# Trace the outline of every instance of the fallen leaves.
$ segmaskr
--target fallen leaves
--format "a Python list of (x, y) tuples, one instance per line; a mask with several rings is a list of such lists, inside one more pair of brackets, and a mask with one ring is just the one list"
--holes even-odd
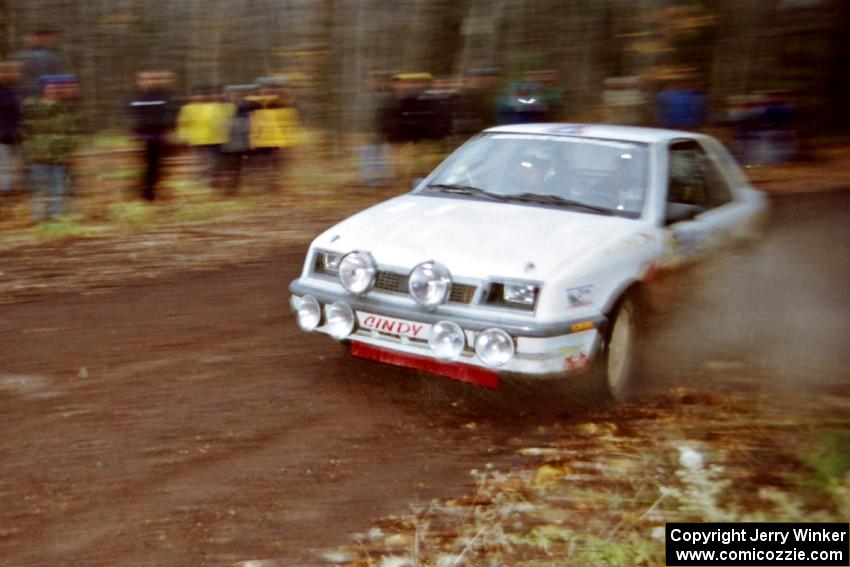
[(565, 477), (568, 473), (573, 471), (566, 465), (563, 464), (559, 465), (545, 464), (540, 466), (535, 473), (532, 485), (537, 488), (556, 483)]
[[(359, 552), (346, 565), (551, 565), (554, 560), (560, 564), (624, 566), (664, 564), (663, 524), (668, 521), (779, 521), (806, 518), (806, 495), (790, 484), (763, 486), (754, 472), (767, 468), (774, 479), (800, 472), (799, 453), (805, 451), (813, 432), (833, 422), (829, 416), (818, 414), (816, 406), (798, 407), (793, 415), (786, 409), (733, 396), (681, 390), (669, 398), (636, 406), (622, 406), (582, 424), (559, 423), (550, 427), (554, 437), (550, 445), (525, 447), (516, 452), (529, 462), (506, 474), (489, 468), (472, 471), (477, 484), (472, 495), (435, 503), (408, 516), (380, 520), (371, 539), (359, 540), (360, 547), (345, 547)], [(850, 496), (850, 479), (835, 494), (833, 512), (820, 511), (820, 519), (838, 518), (844, 509), (840, 495)], [(792, 424), (809, 423), (803, 430)]]

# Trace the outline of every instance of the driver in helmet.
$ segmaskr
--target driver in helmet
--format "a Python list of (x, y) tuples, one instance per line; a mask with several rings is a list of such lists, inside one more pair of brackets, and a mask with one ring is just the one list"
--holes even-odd
[(546, 189), (554, 175), (554, 169), (551, 159), (538, 152), (525, 152), (519, 156), (514, 165), (514, 176), (516, 185), (515, 189), (517, 193), (522, 193), (527, 192), (541, 194), (547, 193)]

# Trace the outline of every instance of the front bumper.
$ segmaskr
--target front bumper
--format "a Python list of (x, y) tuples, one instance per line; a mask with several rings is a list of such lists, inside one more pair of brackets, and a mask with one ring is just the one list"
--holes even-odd
[[(354, 311), (357, 321), (354, 332), (346, 339), (369, 347), (419, 358), (437, 360), (430, 349), (428, 342), (431, 327), (439, 321), (449, 320), (458, 324), (463, 330), (466, 337), (466, 347), (459, 357), (447, 363), (443, 360), (437, 365), (426, 365), (422, 367), (437, 374), (449, 375), (440, 369), (447, 364), (475, 367), (496, 373), (506, 373), (540, 376), (583, 370), (590, 364), (599, 348), (601, 334), (608, 320), (601, 315), (594, 318), (543, 324), (482, 310), (439, 309), (435, 311), (428, 311), (416, 305), (406, 305), (373, 297), (360, 297), (295, 280), (289, 287), (294, 302), (308, 294), (316, 298), (322, 306), (339, 301), (347, 303)], [(515, 354), (509, 362), (499, 367), (488, 366), (476, 354), (473, 346), (478, 333), (489, 328), (499, 328), (510, 334), (515, 344)], [(368, 356), (372, 358), (393, 363), (392, 357)], [(323, 321), (315, 331), (326, 333)]]

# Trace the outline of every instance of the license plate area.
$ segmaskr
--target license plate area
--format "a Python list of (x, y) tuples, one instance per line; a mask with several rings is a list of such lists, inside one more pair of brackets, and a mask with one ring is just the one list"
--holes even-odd
[(421, 340), (427, 340), (430, 333), (431, 325), (424, 323), (369, 313), (370, 312), (357, 311), (356, 314), (358, 322), (360, 328), (369, 331), (373, 331), (384, 334)]

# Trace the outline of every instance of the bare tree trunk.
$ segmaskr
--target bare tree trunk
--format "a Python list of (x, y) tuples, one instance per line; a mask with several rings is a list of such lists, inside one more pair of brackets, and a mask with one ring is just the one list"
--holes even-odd
[(497, 33), (501, 26), (501, 20), (506, 0), (498, 0), (494, 3), (481, 0), (471, 0), (467, 13), (462, 26), (463, 44), (460, 55), (456, 60), (455, 73), (462, 74), (471, 67), (492, 67), (496, 65), (498, 44)]

